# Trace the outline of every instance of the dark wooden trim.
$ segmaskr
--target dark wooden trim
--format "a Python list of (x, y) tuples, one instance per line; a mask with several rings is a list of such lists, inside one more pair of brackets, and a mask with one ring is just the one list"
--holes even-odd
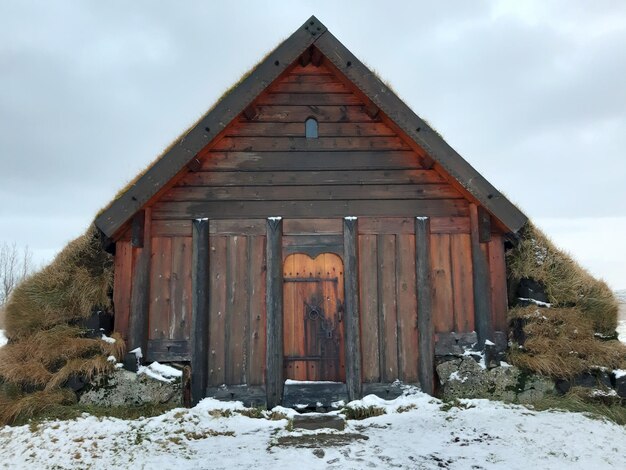
[(267, 266), (266, 277), (266, 339), (266, 387), (267, 405), (269, 409), (281, 404), (283, 388), (283, 293), (282, 270), (283, 265), (282, 250), (282, 219), (278, 217), (267, 218), (266, 253), (266, 262)]
[(478, 207), (474, 204), (470, 204), (470, 232), (472, 263), (473, 267), (472, 272), (474, 298), (475, 328), (478, 339), (478, 347), (482, 349), (487, 339), (492, 340), (493, 332), (493, 326), (491, 318), (491, 301), (490, 274), (487, 255), (487, 245), (480, 243)]
[(373, 394), (381, 398), (388, 400), (392, 400), (400, 396), (404, 393), (404, 385), (410, 385), (397, 381), (392, 383), (363, 383), (362, 387), (363, 391), (363, 396)]
[(393, 93), (389, 88), (334, 37), (317, 18), (311, 17), (307, 22), (282, 43), (259, 64), (252, 73), (228, 94), (188, 132), (183, 135), (156, 163), (105, 210), (96, 219), (96, 225), (106, 236), (113, 237), (118, 230), (208, 144), (217, 136), (283, 72), (313, 45), (330, 61), (332, 65), (360, 90), (363, 94), (452, 177), (512, 232), (517, 232), (527, 221), (527, 217), (500, 193), (466, 161), (436, 132)]
[(138, 252), (133, 266), (131, 296), (131, 307), (129, 323), (128, 342), (128, 351), (133, 350), (140, 347), (143, 355), (147, 350), (148, 324), (149, 315), (151, 252), (151, 211), (149, 208), (143, 211), (144, 219), (143, 239), (142, 248), (135, 248)]
[(417, 312), (419, 361), (418, 378), (423, 392), (434, 395), (434, 330), (432, 318), (432, 300), (430, 250), (430, 219), (426, 217), (416, 217), (415, 222), (416, 266)]
[(359, 306), (358, 251), (358, 219), (354, 217), (346, 217), (343, 224), (344, 256), (344, 285), (345, 307), (345, 348), (346, 382), (349, 400), (355, 400), (361, 398), (362, 389), (361, 376), (361, 350), (359, 316), (360, 312)]
[(336, 68), (358, 87), (362, 93), (381, 109), (384, 114), (399, 127), (449, 174), (505, 225), (513, 232), (517, 232), (527, 221), (527, 217), (481, 175), (435, 131), (409, 108), (382, 80), (352, 54), (331, 32), (327, 31), (314, 44)]
[(155, 339), (149, 339), (147, 343), (147, 350), (146, 357), (148, 362), (156, 361), (161, 362), (185, 362), (189, 361), (191, 357), (189, 341), (185, 340)]
[(290, 383), (285, 384), (284, 389), (283, 406), (288, 407), (295, 407), (298, 405), (304, 405), (309, 408), (317, 408), (318, 402), (323, 407), (332, 407), (332, 404), (342, 400), (345, 402), (348, 398), (348, 392), (345, 383), (321, 383)]
[(203, 148), (208, 144), (281, 74), (305, 52), (317, 39), (325, 34), (326, 28), (316, 17), (312, 16), (288, 38), (266, 57), (242, 82), (219, 101), (210, 112), (203, 117), (154, 163), (148, 171), (144, 174), (96, 218), (95, 224), (108, 236), (113, 236), (122, 225), (166, 184)]
[(265, 387), (261, 386), (237, 385), (222, 385), (219, 387), (211, 387), (206, 389), (206, 396), (214, 398), (218, 400), (227, 401), (241, 401), (246, 406), (251, 407), (266, 406), (266, 392)]
[(311, 62), (315, 67), (319, 67), (322, 63), (324, 58), (323, 54), (317, 48), (313, 47), (312, 46), (311, 53)]
[(491, 241), (491, 217), (488, 211), (483, 208), (482, 206), (478, 206), (478, 223), (479, 243), (485, 243)]
[(155, 204), (153, 209), (154, 219), (208, 218), (230, 219), (267, 217), (280, 212), (284, 217), (301, 218), (341, 217), (347, 213), (357, 216), (373, 216), (404, 217), (420, 213), (432, 217), (455, 217), (468, 215), (468, 202), (464, 199), (444, 199), (406, 200), (391, 199), (387, 200), (374, 200), (276, 201), (214, 201), (160, 202)]
[(144, 243), (145, 223), (145, 211), (140, 211), (134, 215), (132, 220), (131, 237), (131, 246), (137, 248), (142, 248)]
[(207, 386), (208, 374), (208, 349), (209, 325), (209, 219), (195, 219), (192, 225), (192, 303), (191, 326), (192, 333), (191, 350), (191, 382), (192, 404), (196, 404), (203, 398)]

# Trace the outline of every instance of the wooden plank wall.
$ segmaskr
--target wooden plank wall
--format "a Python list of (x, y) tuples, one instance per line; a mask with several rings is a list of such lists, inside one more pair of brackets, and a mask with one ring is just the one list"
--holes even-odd
[(121, 239), (116, 244), (116, 249), (114, 269), (113, 303), (115, 315), (115, 330), (120, 333), (125, 340), (127, 339), (129, 324), (131, 305), (132, 277), (133, 261), (133, 248), (132, 250), (130, 239)]
[(266, 281), (265, 276), (265, 236), (260, 234), (244, 234), (217, 232), (218, 228), (214, 226), (211, 231), (210, 240), (210, 302), (209, 347), (207, 353), (209, 357), (209, 366), (208, 387), (215, 387), (223, 384), (232, 385), (242, 384), (259, 385), (264, 383), (265, 357), (265, 327), (266, 323), (265, 300)]
[(150, 289), (149, 328), (148, 340), (189, 340), (190, 334), (191, 304), (191, 284), (192, 262), (191, 237), (176, 236), (172, 237), (159, 236), (152, 238), (151, 248)]
[[(468, 213), (468, 202), (438, 173), (424, 164), (423, 156), (411, 148), (377, 115), (368, 114), (367, 107), (327, 66), (295, 67), (259, 97), (247, 114), (250, 119), (242, 116), (224, 131), (224, 136), (199, 154), (197, 165), (161, 196), (153, 208), (154, 225), (176, 225), (178, 221), (204, 217), (215, 219), (267, 217), (279, 214), (284, 217), (299, 218), (358, 216), (398, 216), (465, 217)], [(305, 119), (313, 117), (319, 121), (319, 139), (305, 138)]]
[[(361, 218), (359, 241), (361, 322), (361, 343), (370, 346), (362, 348), (363, 382), (388, 382), (398, 379), (408, 382), (417, 382), (417, 309), (415, 291), (415, 254), (414, 219), (404, 218)], [(434, 218), (431, 227), (431, 247), (432, 307), (435, 332), (470, 332), (474, 329), (471, 259), (469, 248), (468, 219), (462, 218), (454, 220)]]

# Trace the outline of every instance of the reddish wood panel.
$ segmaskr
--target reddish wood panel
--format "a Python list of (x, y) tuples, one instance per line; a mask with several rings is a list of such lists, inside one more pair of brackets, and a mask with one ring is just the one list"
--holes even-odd
[(362, 379), (364, 383), (379, 382), (381, 378), (380, 369), (380, 346), (378, 312), (378, 294), (377, 235), (359, 235), (359, 248), (360, 314), (362, 369)]
[(492, 319), (495, 331), (507, 331), (507, 326), (508, 297), (507, 292), (506, 269), (504, 249), (504, 240), (502, 235), (498, 234), (492, 234), (491, 240), (488, 244), (489, 261), (492, 301)]
[(170, 284), (171, 290), (170, 298), (169, 323), (169, 331), (168, 338), (178, 340), (189, 340), (190, 336), (191, 318), (192, 286), (192, 242), (191, 237), (173, 237), (171, 242), (172, 258), (172, 264)]
[(115, 331), (119, 332), (125, 340), (127, 338), (130, 315), (130, 304), (132, 284), (133, 252), (130, 241), (118, 241), (116, 244), (116, 249), (114, 271), (113, 301), (115, 317)]
[(402, 234), (396, 236), (396, 246), (397, 250), (396, 257), (396, 285), (397, 307), (398, 337), (398, 355), (399, 379), (407, 383), (416, 383), (418, 379), (418, 338), (417, 315), (416, 280), (415, 239), (414, 234)]
[(454, 311), (451, 262), (450, 251), (450, 234), (431, 234), (431, 258), (432, 280), (432, 312), (434, 328), (436, 333), (453, 331), (454, 327)]
[(226, 274), (227, 266), (227, 248), (228, 237), (215, 235), (210, 237), (210, 251), (209, 260), (210, 282), (209, 345), (209, 371), (208, 378), (209, 386), (217, 386), (225, 384), (225, 345), (226, 326), (227, 278)]
[[(359, 219), (359, 232), (364, 233), (381, 234), (385, 233), (404, 234), (413, 234), (415, 221), (414, 217), (363, 217)], [(466, 217), (431, 217), (431, 233), (469, 233), (469, 219)], [(428, 185), (432, 187), (438, 185)]]
[(397, 310), (396, 283), (396, 235), (378, 235), (378, 266), (379, 288), (379, 329), (383, 344), (381, 349), (383, 354), (381, 367), (382, 373), (382, 381), (391, 382), (398, 378), (398, 333)]
[(249, 364), (248, 379), (248, 385), (260, 385), (264, 383), (265, 358), (266, 346), (266, 311), (265, 304), (266, 282), (265, 255), (265, 246), (266, 242), (264, 236), (248, 236), (249, 246), (249, 307), (250, 342), (248, 364)]
[(249, 293), (247, 237), (235, 235), (228, 238), (227, 247), (227, 269), (226, 274), (227, 280), (226, 323), (225, 340), (226, 352), (225, 383), (229, 385), (238, 384), (243, 384), (247, 383), (246, 364), (248, 350), (249, 322), (248, 301)]
[(474, 331), (474, 304), (472, 274), (471, 242), (469, 234), (455, 234), (450, 237), (451, 247), (452, 278), (454, 302), (454, 331), (459, 332), (470, 332)]
[(151, 249), (150, 286), (149, 327), (149, 339), (165, 339), (169, 338), (169, 324), (171, 301), (171, 286), (172, 252), (171, 243), (172, 239), (167, 237), (152, 237)]

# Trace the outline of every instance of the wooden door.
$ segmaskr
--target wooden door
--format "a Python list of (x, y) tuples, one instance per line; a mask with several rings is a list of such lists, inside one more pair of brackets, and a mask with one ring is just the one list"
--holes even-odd
[(296, 253), (285, 258), (283, 271), (284, 279), (283, 305), (284, 313), (284, 375), (286, 379), (317, 381), (330, 381), (345, 382), (345, 374), (343, 312), (344, 301), (343, 262), (337, 254), (323, 253), (313, 259), (306, 254)]

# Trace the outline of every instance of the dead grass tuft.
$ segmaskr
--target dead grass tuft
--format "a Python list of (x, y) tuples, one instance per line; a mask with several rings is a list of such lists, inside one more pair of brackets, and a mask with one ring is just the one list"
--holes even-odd
[(582, 413), (592, 418), (607, 419), (620, 425), (626, 425), (626, 407), (618, 403), (608, 403), (599, 402), (590, 397), (588, 393), (584, 394), (579, 392), (578, 390), (572, 389), (573, 391), (561, 397), (551, 396), (547, 396), (541, 400), (527, 406), (538, 411), (553, 410), (559, 410)]
[(14, 398), (4, 394), (0, 394), (0, 423), (7, 424), (13, 424), (17, 422), (23, 422), (53, 407), (60, 405), (73, 405), (76, 401), (76, 396), (70, 389), (53, 389), (55, 390), (38, 391), (30, 394), (18, 396)]
[(6, 328), (7, 336), (12, 339), (21, 339), (38, 331), (49, 329), (57, 325), (74, 323), (89, 316), (95, 309), (106, 310), (110, 309), (109, 291), (112, 287), (113, 275), (113, 258), (102, 250), (96, 228), (92, 225), (85, 234), (68, 244), (57, 256), (52, 263), (28, 278), (15, 289), (6, 306)]
[(386, 414), (386, 409), (372, 405), (367, 407), (363, 406), (351, 407), (346, 407), (341, 411), (345, 416), (347, 420), (363, 420), (369, 418)]
[(591, 321), (595, 331), (604, 334), (612, 334), (615, 330), (617, 323), (618, 303), (612, 292), (605, 282), (597, 279), (584, 269), (566, 253), (556, 247), (549, 238), (532, 224), (528, 223), (521, 232), (521, 239), (518, 245), (507, 254), (507, 265), (509, 269), (509, 276), (515, 280), (530, 278), (543, 284), (550, 301), (555, 307), (576, 307), (584, 316)]
[(596, 338), (593, 320), (585, 315), (581, 309), (573, 308), (541, 308), (530, 306), (511, 309), (510, 314), (511, 318), (523, 318), (525, 322), (524, 330), (527, 338), (522, 348), (511, 347), (509, 358), (512, 364), (527, 370), (556, 378), (572, 378), (579, 374), (601, 366), (613, 369), (626, 367), (626, 346), (618, 341), (606, 341)]

